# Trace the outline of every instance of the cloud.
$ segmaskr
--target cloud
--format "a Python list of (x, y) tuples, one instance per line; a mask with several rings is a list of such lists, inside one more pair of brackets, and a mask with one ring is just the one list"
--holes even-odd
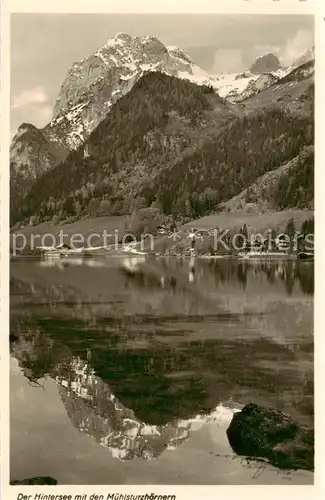
[(39, 118), (40, 120), (45, 122), (46, 123), (51, 120), (53, 111), (53, 109), (51, 105), (48, 104), (40, 107), (39, 108)]
[(216, 52), (214, 56), (214, 60), (211, 72), (215, 74), (224, 73), (239, 72), (245, 70), (245, 63), (242, 50), (238, 49), (221, 49)]
[(49, 98), (44, 88), (40, 87), (34, 87), (34, 88), (22, 90), (13, 97), (11, 117), (13, 128), (15, 129), (20, 123), (25, 122), (31, 123), (37, 127), (43, 127), (52, 119), (52, 104), (49, 100)]
[(299, 29), (293, 38), (289, 39), (285, 46), (281, 52), (280, 57), (281, 63), (285, 66), (291, 64), (302, 55), (310, 48), (314, 45), (314, 37), (312, 32), (303, 29)]
[(268, 53), (271, 53), (278, 56), (280, 49), (281, 48), (276, 45), (270, 45), (258, 45), (254, 47), (254, 51), (256, 52), (257, 56), (258, 57), (262, 55), (264, 55)]
[(35, 88), (24, 90), (21, 92), (14, 98), (12, 108), (16, 109), (32, 105), (41, 104), (48, 102), (48, 97), (45, 91), (42, 87), (35, 87)]
[(244, 71), (250, 67), (256, 58), (267, 53), (272, 53), (278, 57), (282, 66), (288, 66), (305, 53), (310, 48), (314, 45), (314, 39), (312, 30), (302, 29), (298, 29), (294, 35), (285, 42), (279, 43), (253, 44), (244, 48), (238, 48), (220, 49), (215, 52), (214, 57), (213, 64), (210, 72), (214, 74), (225, 73), (235, 73)]

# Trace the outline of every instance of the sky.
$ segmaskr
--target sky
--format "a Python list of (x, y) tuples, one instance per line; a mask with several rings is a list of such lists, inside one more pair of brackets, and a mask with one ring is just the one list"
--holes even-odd
[(200, 66), (212, 74), (224, 72), (240, 72), (250, 67), (253, 61), (260, 55), (271, 52), (279, 57), (281, 64), (288, 65), (314, 45), (314, 20), (312, 16), (292, 15), (228, 15), (140, 14), (136, 15), (126, 14), (12, 14), (11, 19), (11, 134), (13, 135), (21, 123), (27, 122), (41, 128), (50, 121), (54, 104), (65, 76), (70, 66), (91, 54), (119, 32), (124, 32), (134, 36), (154, 35), (166, 45), (179, 46)]

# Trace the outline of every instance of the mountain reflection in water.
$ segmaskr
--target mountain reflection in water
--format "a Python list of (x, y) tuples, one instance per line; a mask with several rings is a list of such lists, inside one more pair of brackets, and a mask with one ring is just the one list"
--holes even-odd
[(48, 377), (56, 381), (61, 400), (73, 425), (95, 442), (109, 449), (113, 457), (126, 461), (159, 458), (165, 450), (177, 449), (193, 438), (193, 432), (213, 423), (230, 422), (234, 410), (252, 401), (284, 410), (303, 425), (313, 425), (313, 263), (282, 262), (264, 263), (165, 261), (131, 258), (122, 259), (88, 259), (81, 263), (76, 259), (68, 259), (46, 266), (39, 262), (19, 262), (11, 264), (11, 354), (18, 362), (25, 376), (35, 387)]
[(59, 393), (70, 419), (79, 430), (91, 436), (100, 444), (110, 449), (113, 456), (122, 460), (128, 460), (136, 458), (153, 459), (160, 455), (166, 448), (174, 449), (189, 437), (192, 427), (196, 430), (209, 421), (225, 418), (230, 421), (233, 412), (220, 405), (215, 411), (208, 415), (199, 415), (187, 420), (176, 420), (165, 425), (150, 425), (138, 419), (133, 411), (125, 407), (114, 395), (108, 386), (100, 378), (95, 376), (95, 371), (84, 361), (77, 357), (68, 360), (55, 368), (56, 380), (59, 386)]

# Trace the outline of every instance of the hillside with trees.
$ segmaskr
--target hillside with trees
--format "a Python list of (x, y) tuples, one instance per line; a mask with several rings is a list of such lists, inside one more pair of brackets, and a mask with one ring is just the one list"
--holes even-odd
[(303, 209), (313, 209), (314, 205), (314, 147), (310, 145), (303, 148), (298, 155), (289, 161), (282, 164), (277, 168), (257, 178), (252, 185), (245, 189), (239, 194), (218, 206), (218, 211), (225, 212), (232, 212), (240, 210), (257, 210), (261, 212), (265, 212), (271, 210), (283, 210), (292, 208)]
[(154, 185), (148, 186), (144, 191), (147, 197), (147, 203), (151, 202), (155, 192), (164, 213), (176, 212), (188, 215), (193, 218), (205, 215), (215, 208), (220, 203), (227, 200), (252, 184), (256, 178), (276, 168), (282, 163), (296, 156), (304, 146), (313, 143), (313, 121), (303, 117), (299, 117), (274, 109), (236, 119), (214, 140), (207, 141), (191, 155), (186, 155), (172, 167), (165, 170), (155, 178)]
[[(212, 88), (195, 84), (159, 73), (151, 73), (142, 77), (128, 94), (116, 103), (109, 114), (92, 133), (86, 143), (76, 151), (71, 152), (63, 163), (48, 171), (37, 180), (27, 195), (22, 206), (11, 214), (11, 224), (32, 219), (36, 222), (45, 221), (75, 220), (84, 216), (95, 216), (131, 214), (140, 209), (151, 207), (166, 215), (174, 214), (186, 219), (196, 218), (216, 211), (220, 203), (225, 202), (250, 186), (259, 177), (278, 168), (282, 164), (297, 156), (304, 147), (314, 143), (314, 123), (312, 115), (294, 113), (282, 106), (267, 107), (245, 114), (241, 105), (233, 106), (213, 92)], [(291, 182), (284, 181), (274, 194), (275, 208), (296, 207), (303, 208), (313, 197), (313, 177), (309, 175), (313, 165), (313, 158), (309, 158), (288, 173)]]

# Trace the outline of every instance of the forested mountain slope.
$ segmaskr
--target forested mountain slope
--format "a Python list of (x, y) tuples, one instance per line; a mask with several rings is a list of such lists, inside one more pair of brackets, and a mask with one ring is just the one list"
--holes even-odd
[(215, 137), (225, 124), (242, 112), (214, 93), (211, 87), (201, 86), (159, 73), (151, 73), (142, 77), (130, 92), (116, 103), (107, 117), (95, 130), (85, 144), (76, 151), (70, 153), (64, 162), (46, 173), (35, 182), (19, 212), (12, 214), (14, 220), (21, 220), (37, 214), (40, 218), (57, 216), (61, 218), (84, 213), (96, 213), (101, 209), (106, 213), (126, 213), (136, 204), (141, 205), (147, 202), (140, 198), (145, 184), (155, 177), (159, 171), (171, 165), (186, 151), (193, 151), (210, 136)]
[[(22, 206), (12, 214), (12, 223), (27, 220), (32, 216), (36, 221), (72, 219), (87, 216), (128, 214), (142, 207), (156, 206), (163, 214), (174, 214), (187, 218), (196, 218), (218, 210), (218, 206), (250, 187), (260, 177), (299, 156), (303, 148), (314, 144), (314, 102), (313, 61), (308, 61), (268, 88), (239, 104), (231, 104), (217, 95), (211, 86), (197, 85), (188, 81), (157, 72), (144, 75), (134, 86), (131, 91), (115, 104), (108, 115), (91, 134), (88, 140), (75, 151), (71, 152), (63, 163), (45, 172), (31, 188)], [(313, 201), (313, 177), (306, 174), (313, 169), (313, 156), (308, 156), (308, 160), (297, 163), (297, 167), (285, 172), (291, 178), (284, 193), (280, 188), (271, 196), (273, 209), (310, 207)], [(300, 197), (293, 192), (299, 188)]]
[(256, 211), (263, 212), (271, 210), (281, 210), (293, 208), (304, 209), (314, 209), (314, 146), (305, 146), (296, 157), (289, 161), (259, 177), (246, 189), (226, 202), (218, 205), (218, 211), (223, 212), (234, 212), (239, 210)]
[(14, 213), (21, 208), (22, 201), (37, 178), (58, 164), (67, 156), (68, 152), (61, 147), (55, 147), (53, 144), (49, 143), (40, 130), (30, 124), (24, 123), (19, 128), (13, 139), (10, 150), (10, 187), (11, 185), (10, 199), (11, 211)]

